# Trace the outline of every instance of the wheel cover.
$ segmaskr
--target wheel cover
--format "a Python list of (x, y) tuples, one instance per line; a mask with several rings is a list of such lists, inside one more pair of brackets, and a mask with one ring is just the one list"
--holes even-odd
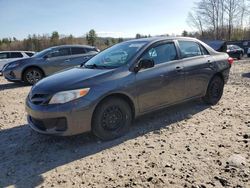
[(39, 81), (42, 77), (41, 73), (35, 70), (30, 70), (32, 71), (27, 72), (26, 77), (27, 81), (32, 84), (33, 84)]
[(121, 110), (118, 106), (113, 105), (105, 109), (102, 116), (101, 121), (101, 126), (106, 130), (113, 131), (119, 129), (123, 124), (123, 114)]

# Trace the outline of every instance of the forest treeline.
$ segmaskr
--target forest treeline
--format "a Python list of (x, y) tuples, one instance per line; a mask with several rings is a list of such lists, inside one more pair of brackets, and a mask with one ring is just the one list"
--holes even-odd
[(250, 39), (250, 26), (249, 28), (250, 20), (250, 0), (198, 0), (194, 5), (193, 9), (189, 13), (187, 20), (187, 23), (198, 32), (191, 32), (184, 31), (183, 34), (185, 36), (194, 36), (201, 39), (229, 40), (239, 40)]

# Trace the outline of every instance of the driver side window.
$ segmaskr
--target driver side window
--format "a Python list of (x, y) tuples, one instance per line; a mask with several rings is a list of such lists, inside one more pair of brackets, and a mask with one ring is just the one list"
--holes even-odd
[(150, 48), (143, 56), (142, 59), (149, 59), (153, 60), (155, 64), (159, 64), (175, 60), (178, 58), (177, 53), (175, 46), (176, 45), (172, 42), (170, 43), (162, 44), (158, 46)]

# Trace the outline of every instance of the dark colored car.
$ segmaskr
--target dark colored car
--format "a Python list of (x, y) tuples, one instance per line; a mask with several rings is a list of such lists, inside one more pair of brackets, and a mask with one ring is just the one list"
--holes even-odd
[(226, 41), (220, 40), (203, 40), (203, 42), (204, 42), (211, 47), (216, 51), (221, 52), (225, 52), (226, 54), (227, 46)]
[(91, 131), (100, 138), (105, 140), (117, 138), (125, 133), (128, 129), (131, 123), (132, 119), (149, 112), (172, 105), (197, 98), (201, 98), (208, 104), (215, 105), (220, 99), (223, 93), (224, 84), (227, 82), (231, 65), (233, 61), (226, 53), (220, 53), (215, 51), (204, 43), (198, 40), (190, 38), (177, 38), (150, 38), (127, 41), (116, 45), (103, 51), (91, 59), (82, 67), (75, 68), (58, 73), (43, 79), (33, 86), (26, 100), (26, 110), (28, 114), (28, 121), (31, 128), (40, 133), (58, 135), (73, 135), (89, 131)]
[(52, 47), (44, 50), (36, 54), (29, 58), (17, 60), (7, 64), (3, 68), (3, 74), (6, 79), (13, 82), (20, 81), (24, 82), (32, 85), (42, 79), (42, 78), (64, 69), (72, 67), (83, 64), (99, 52), (97, 48), (91, 46), (83, 45), (62, 45), (60, 46)]
[(244, 54), (244, 50), (238, 46), (236, 45), (227, 45), (227, 51), (226, 51), (230, 57), (240, 59), (238, 60), (242, 59), (242, 58)]

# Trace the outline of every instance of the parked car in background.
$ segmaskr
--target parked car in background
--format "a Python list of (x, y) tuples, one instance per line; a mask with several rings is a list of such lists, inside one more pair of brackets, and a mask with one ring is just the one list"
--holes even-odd
[(226, 41), (220, 40), (203, 40), (203, 42), (204, 42), (211, 47), (216, 51), (221, 52), (225, 52), (226, 54), (227, 46)]
[(33, 86), (26, 100), (26, 110), (28, 114), (28, 120), (30, 127), (39, 133), (65, 136), (66, 135), (72, 135), (90, 131), (103, 140), (113, 139), (125, 134), (131, 123), (132, 119), (149, 112), (175, 104), (198, 98), (202, 98), (207, 104), (213, 105), (217, 104), (223, 93), (224, 84), (227, 82), (231, 65), (234, 61), (225, 53), (217, 52), (204, 43), (196, 39), (177, 37), (163, 38), (149, 38), (127, 41), (113, 46), (101, 52), (90, 60), (82, 67), (77, 67), (55, 74), (43, 79)]
[(250, 57), (250, 48), (248, 48), (247, 53), (247, 57)]
[(238, 60), (242, 59), (242, 58), (244, 54), (244, 50), (238, 46), (236, 45), (227, 45), (227, 51), (226, 51), (230, 57), (240, 59)]
[(0, 75), (2, 72), (2, 70), (5, 64), (6, 64), (13, 61), (24, 58), (28, 58), (34, 55), (35, 53), (36, 52), (28, 51), (0, 51)]
[(100, 51), (96, 48), (91, 46), (83, 45), (63, 45), (49, 48), (42, 51), (36, 54), (30, 58), (25, 59), (21, 59), (7, 64), (6, 65), (3, 70), (3, 74), (6, 79), (13, 82), (20, 81), (33, 85), (34, 84), (43, 78), (56, 72), (68, 68), (84, 64), (88, 60), (97, 54)]

